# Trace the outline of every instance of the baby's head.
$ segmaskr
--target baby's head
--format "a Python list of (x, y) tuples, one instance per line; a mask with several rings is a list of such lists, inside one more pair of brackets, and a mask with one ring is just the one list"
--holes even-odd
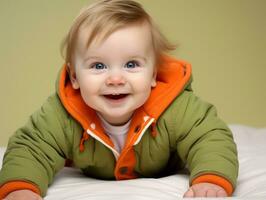
[(130, 0), (101, 0), (83, 10), (74, 22), (63, 44), (65, 49), (65, 57), (71, 82), (74, 89), (79, 89), (84, 102), (89, 106), (94, 109), (106, 120), (112, 124), (122, 124), (128, 121), (131, 117), (135, 110), (143, 105), (149, 97), (152, 87), (156, 87), (156, 76), (157, 68), (163, 55), (168, 51), (174, 49), (160, 32), (153, 22), (151, 18), (139, 4)]
[(152, 45), (154, 53), (156, 66), (158, 66), (163, 55), (167, 52), (175, 49), (175, 45), (171, 44), (161, 32), (154, 22), (150, 16), (143, 8), (140, 4), (134, 1), (130, 0), (99, 0), (93, 4), (81, 10), (80, 14), (76, 18), (73, 23), (69, 31), (67, 36), (62, 44), (62, 50), (66, 63), (71, 66), (75, 66), (75, 56), (77, 48), (78, 43), (80, 39), (79, 35), (81, 31), (86, 31), (86, 39), (85, 43), (85, 47), (89, 47), (94, 42), (100, 43), (104, 41), (109, 35), (118, 30), (124, 27), (136, 24), (140, 24), (144, 23), (148, 26), (150, 33), (147, 37), (151, 37)]

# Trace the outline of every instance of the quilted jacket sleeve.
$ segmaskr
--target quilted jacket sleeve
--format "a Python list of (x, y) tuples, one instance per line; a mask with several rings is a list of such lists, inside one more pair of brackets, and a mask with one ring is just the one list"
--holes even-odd
[[(54, 175), (64, 166), (65, 160), (69, 155), (69, 151), (71, 147), (68, 137), (70, 137), (65, 130), (65, 124), (67, 120), (64, 119), (66, 114), (57, 96), (53, 94), (41, 108), (32, 115), (26, 125), (16, 131), (14, 135), (10, 138), (6, 152), (4, 156), (3, 165), (0, 174), (0, 183), (1, 187), (0, 192), (2, 195), (6, 192), (11, 192), (2, 190), (14, 190), (18, 185), (20, 183), (24, 183), (25, 187), (28, 189), (27, 185), (31, 185), (37, 189), (38, 189), (42, 196), (44, 196), (47, 190), (48, 186), (53, 180)], [(18, 184), (12, 184), (13, 183), (18, 183)]]
[(216, 110), (214, 106), (201, 100), (201, 99), (194, 95), (192, 91), (185, 91), (172, 105), (170, 111), (172, 116), (176, 116), (171, 119), (172, 123), (169, 127), (172, 133), (178, 133), (175, 137), (173, 146), (176, 146), (180, 158), (186, 163), (190, 173), (190, 185), (195, 180), (201, 177), (205, 176), (205, 178), (215, 177), (222, 177), (223, 180), (227, 180), (232, 186), (231, 192), (235, 187), (238, 174), (238, 167), (237, 150), (235, 142), (234, 142), (232, 133), (225, 123), (219, 118), (218, 118)]

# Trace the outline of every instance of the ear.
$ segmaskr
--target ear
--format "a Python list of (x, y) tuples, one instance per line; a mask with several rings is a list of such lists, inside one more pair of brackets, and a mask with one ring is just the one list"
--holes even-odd
[(153, 75), (151, 83), (151, 87), (156, 87), (157, 83), (156, 81), (157, 73), (157, 69), (155, 69), (153, 73)]
[(67, 71), (72, 85), (73, 89), (79, 89), (79, 84), (77, 79), (75, 69), (74, 71), (74, 66), (71, 66), (69, 62), (67, 65)]

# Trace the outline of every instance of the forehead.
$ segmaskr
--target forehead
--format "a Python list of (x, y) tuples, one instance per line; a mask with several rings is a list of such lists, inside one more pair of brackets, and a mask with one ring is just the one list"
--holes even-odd
[(140, 52), (144, 51), (148, 51), (153, 48), (152, 41), (152, 37), (150, 25), (146, 22), (137, 22), (139, 23), (134, 23), (116, 28), (115, 30), (103, 30), (95, 35), (95, 31), (91, 30), (89, 26), (82, 26), (79, 31), (77, 37), (77, 45), (76, 47), (77, 53), (84, 53), (89, 50), (108, 50), (112, 51), (112, 49), (117, 48), (122, 52), (131, 50)]

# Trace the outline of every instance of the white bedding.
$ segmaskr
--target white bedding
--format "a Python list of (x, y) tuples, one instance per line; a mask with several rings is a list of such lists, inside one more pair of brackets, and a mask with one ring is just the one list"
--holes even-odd
[[(89, 178), (84, 176), (77, 170), (69, 168), (64, 168), (56, 177), (54, 182), (49, 189), (45, 200), (87, 200), (91, 199), (96, 200), (105, 200), (109, 199), (124, 200), (168, 200), (181, 199), (188, 186), (188, 177), (185, 175), (174, 175), (157, 179), (139, 179), (123, 181), (106, 181)], [(260, 129), (239, 125), (231, 125), (230, 127), (233, 132), (238, 149), (240, 168), (237, 188), (232, 197), (227, 199), (237, 200), (238, 199), (266, 199), (266, 128)], [(2, 159), (4, 148), (0, 148), (0, 163)]]

